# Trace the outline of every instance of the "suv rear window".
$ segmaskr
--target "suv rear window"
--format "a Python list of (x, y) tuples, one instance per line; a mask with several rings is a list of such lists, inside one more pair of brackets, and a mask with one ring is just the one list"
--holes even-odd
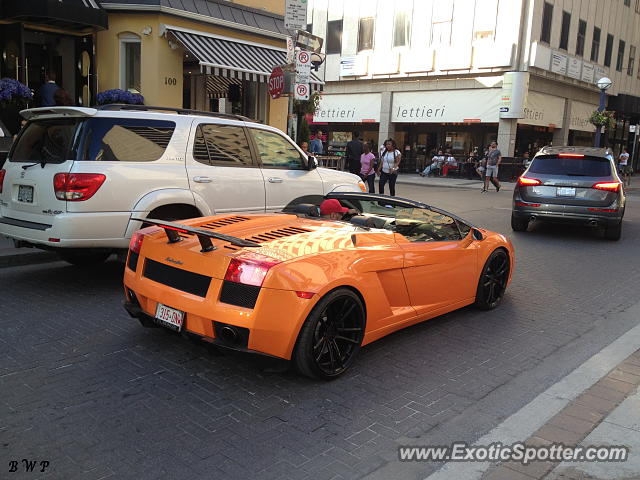
[(529, 173), (569, 176), (610, 177), (611, 173), (610, 159), (599, 157), (561, 157), (548, 155), (550, 156), (543, 156), (535, 157), (529, 169)]
[(60, 163), (69, 160), (143, 162), (158, 160), (163, 154), (172, 137), (175, 127), (175, 122), (159, 120), (112, 118), (92, 118), (88, 119), (62, 118), (30, 121), (17, 141), (11, 156), (11, 162)]

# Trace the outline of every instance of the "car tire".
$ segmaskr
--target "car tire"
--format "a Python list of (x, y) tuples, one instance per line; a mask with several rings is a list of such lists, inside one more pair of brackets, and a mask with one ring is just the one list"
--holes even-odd
[(620, 240), (621, 236), (622, 226), (622, 222), (619, 222), (616, 226), (610, 227), (606, 227), (604, 231), (604, 235), (607, 240), (616, 241)]
[(494, 251), (486, 261), (481, 273), (476, 292), (476, 299), (474, 305), (478, 308), (484, 310), (489, 310), (497, 307), (503, 299), (511, 268), (509, 256), (505, 250), (500, 248)]
[(329, 380), (336, 378), (346, 371), (354, 361), (360, 349), (365, 329), (365, 313), (361, 299), (355, 292), (347, 288), (340, 288), (331, 292), (321, 299), (312, 310), (301, 328), (293, 357), (295, 365), (299, 372), (308, 377)]
[(518, 217), (513, 214), (512, 213), (511, 220), (511, 227), (513, 231), (519, 232), (523, 232), (527, 230), (529, 222), (529, 220), (525, 218)]
[(73, 252), (59, 252), (60, 257), (65, 261), (73, 265), (81, 267), (87, 267), (96, 265), (105, 262), (112, 253), (111, 251), (99, 252), (81, 252), (75, 251)]

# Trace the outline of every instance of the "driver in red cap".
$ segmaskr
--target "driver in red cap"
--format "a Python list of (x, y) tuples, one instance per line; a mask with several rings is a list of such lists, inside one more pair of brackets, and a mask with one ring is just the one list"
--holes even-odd
[(320, 205), (320, 215), (324, 218), (335, 220), (342, 220), (345, 213), (358, 213), (345, 207), (343, 207), (337, 199), (325, 199)]

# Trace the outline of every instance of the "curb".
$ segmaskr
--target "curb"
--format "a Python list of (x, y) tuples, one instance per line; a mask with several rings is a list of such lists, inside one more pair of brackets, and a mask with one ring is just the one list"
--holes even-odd
[(4, 255), (0, 256), (0, 268), (5, 268), (37, 264), (48, 263), (60, 260), (60, 256), (53, 252), (39, 251), (37, 252), (25, 253)]
[[(452, 188), (472, 190), (476, 190), (479, 186), (464, 185), (452, 184), (446, 184), (438, 185), (430, 183), (423, 183), (418, 180), (414, 180), (410, 179), (401, 181), (399, 178), (396, 183), (401, 184), (419, 186), (441, 188)], [(504, 191), (513, 191), (513, 189), (505, 188)]]

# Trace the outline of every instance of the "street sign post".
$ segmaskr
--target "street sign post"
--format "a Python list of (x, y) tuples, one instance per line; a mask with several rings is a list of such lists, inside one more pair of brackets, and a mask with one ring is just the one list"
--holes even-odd
[(311, 53), (304, 50), (296, 51), (295, 59), (296, 67), (296, 83), (309, 83), (311, 74)]
[(286, 61), (287, 64), (291, 64), (294, 63), (295, 59), (295, 43), (293, 37), (289, 36), (287, 36), (286, 40), (287, 44), (287, 48)]
[(285, 7), (285, 28), (292, 30), (301, 30), (306, 27), (307, 7), (307, 0), (286, 0)]
[(277, 66), (273, 68), (273, 69), (268, 82), (268, 90), (271, 98), (275, 99), (279, 98), (282, 94), (284, 89), (285, 80), (283, 71), (281, 67)]
[(296, 83), (295, 88), (295, 100), (302, 100), (304, 101), (309, 100), (310, 96), (310, 87), (308, 83)]

